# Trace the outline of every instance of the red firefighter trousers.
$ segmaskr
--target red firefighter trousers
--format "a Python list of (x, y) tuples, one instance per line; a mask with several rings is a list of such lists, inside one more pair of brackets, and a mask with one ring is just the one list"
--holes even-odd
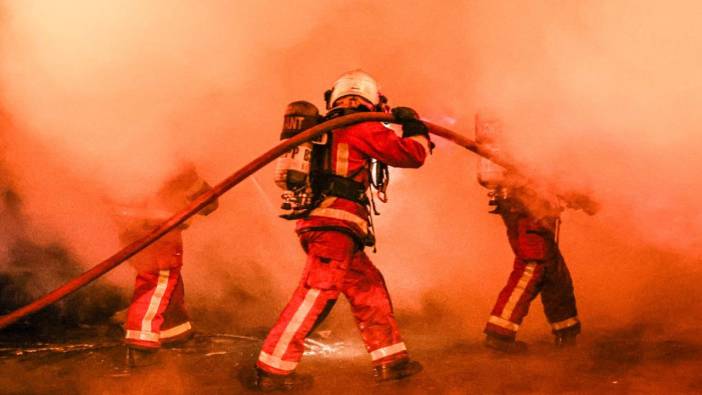
[(515, 254), (513, 269), (505, 286), (500, 293), (485, 328), (485, 333), (507, 339), (514, 339), (533, 299), (540, 294), (545, 314), (554, 334), (569, 332), (577, 334), (580, 330), (580, 323), (578, 319), (574, 291), (571, 276), (554, 238), (555, 218), (545, 221), (538, 221), (526, 215), (503, 215), (510, 244)]
[(352, 237), (344, 233), (335, 231), (317, 231), (313, 230), (300, 233), (301, 243), (308, 255), (306, 266), (300, 283), (289, 302), (265, 340), (256, 365), (265, 371), (275, 374), (289, 374), (295, 369), (303, 354), (305, 337), (323, 320), (333, 306), (340, 293), (344, 294), (348, 300), (361, 333), (362, 338), (374, 364), (381, 364), (407, 357), (407, 350), (400, 336), (389, 295), (383, 277), (364, 252), (358, 249)]
[(157, 348), (163, 343), (178, 341), (190, 335), (192, 330), (184, 302), (184, 287), (181, 275), (183, 244), (180, 230), (174, 230), (131, 259), (131, 263), (137, 270), (137, 274), (132, 301), (127, 314), (125, 342), (131, 346), (143, 348)]

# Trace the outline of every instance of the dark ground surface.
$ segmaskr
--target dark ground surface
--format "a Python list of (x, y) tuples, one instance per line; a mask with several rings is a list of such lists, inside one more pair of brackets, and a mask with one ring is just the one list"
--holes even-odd
[[(293, 393), (348, 394), (510, 394), (514, 393), (559, 394), (702, 394), (702, 344), (670, 339), (652, 339), (635, 330), (624, 332), (599, 332), (582, 336), (577, 347), (566, 351), (554, 349), (549, 337), (530, 339), (529, 353), (517, 356), (504, 356), (483, 348), (478, 337), (473, 340), (455, 343), (408, 334), (407, 341), (415, 358), (424, 364), (425, 370), (418, 375), (398, 382), (375, 384), (370, 373), (369, 358), (356, 338), (347, 342), (340, 339), (316, 337), (321, 343), (309, 344), (308, 354), (300, 365), (299, 372), (313, 375), (315, 379), (312, 389)], [(126, 371), (123, 366), (124, 350), (117, 336), (100, 326), (72, 330), (63, 335), (61, 341), (44, 342), (28, 341), (26, 336), (0, 335), (0, 393), (7, 394), (231, 394), (250, 393), (238, 379), (249, 374), (261, 343), (262, 336), (200, 333), (182, 348), (161, 350), (158, 364)]]

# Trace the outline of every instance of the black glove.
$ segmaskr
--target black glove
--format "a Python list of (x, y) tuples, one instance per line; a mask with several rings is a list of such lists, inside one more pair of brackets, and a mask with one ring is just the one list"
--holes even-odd
[(414, 109), (407, 107), (397, 107), (390, 110), (395, 119), (402, 124), (403, 134), (403, 138), (419, 135), (425, 136), (428, 140), (429, 138), (428, 127), (419, 119), (419, 115)]
[(580, 193), (575, 192), (559, 196), (559, 197), (565, 201), (567, 207), (574, 209), (579, 209), (583, 210), (586, 214), (590, 215), (594, 215), (600, 210), (601, 206), (598, 202), (593, 200), (592, 198), (587, 195)]
[[(189, 203), (193, 201), (203, 194), (208, 192), (213, 189), (208, 183), (203, 181), (202, 186), (194, 193), (187, 197)], [(219, 204), (217, 199), (201, 209), (197, 214), (204, 216), (207, 216), (218, 208)]]
[(407, 123), (405, 122), (419, 121), (419, 116), (417, 112), (413, 109), (408, 107), (396, 107), (391, 109), (391, 112), (395, 119), (402, 124)]

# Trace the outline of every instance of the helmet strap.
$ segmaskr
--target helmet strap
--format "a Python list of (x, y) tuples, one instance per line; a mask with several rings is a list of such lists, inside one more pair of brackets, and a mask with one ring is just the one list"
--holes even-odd
[(331, 105), (330, 101), (332, 93), (332, 89), (329, 89), (324, 92), (324, 99), (326, 104), (326, 108), (327, 110), (331, 109)]

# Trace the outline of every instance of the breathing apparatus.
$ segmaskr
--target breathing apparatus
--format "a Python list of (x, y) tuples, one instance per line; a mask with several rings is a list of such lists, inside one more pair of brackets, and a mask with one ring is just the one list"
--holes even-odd
[[(278, 158), (276, 162), (274, 181), (283, 191), (281, 208), (282, 212), (281, 217), (290, 219), (297, 218), (308, 212), (314, 198), (310, 180), (310, 174), (313, 148), (313, 144), (326, 144), (326, 134), (321, 140), (304, 143), (294, 148)], [(317, 107), (307, 101), (296, 101), (289, 104), (286, 108), (284, 116), (284, 122), (280, 138), (282, 140), (290, 138), (319, 123), (321, 119)]]

